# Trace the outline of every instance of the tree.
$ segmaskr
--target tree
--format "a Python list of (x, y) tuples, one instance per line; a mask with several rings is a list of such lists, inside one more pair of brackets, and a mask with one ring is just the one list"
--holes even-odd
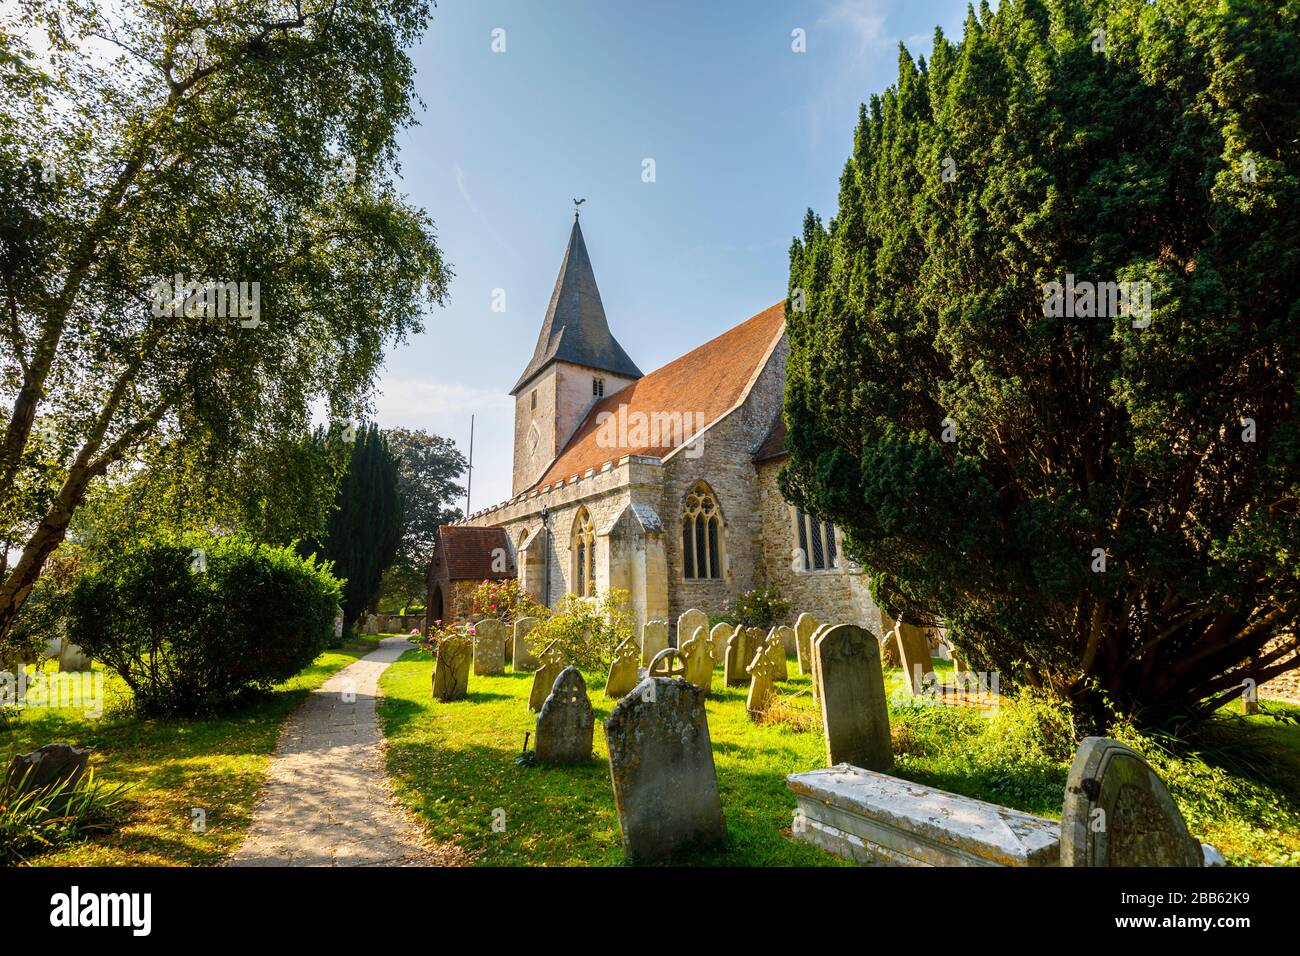
[(402, 538), (396, 559), (385, 575), (380, 594), (402, 607), (425, 597), (427, 587), (426, 572), (435, 546), (437, 526), (460, 519), (463, 512), (452, 504), (465, 493), (456, 480), (466, 471), (466, 460), (451, 440), (419, 430), (392, 428), (383, 432), (398, 461), (398, 476), (400, 492), (405, 503), (405, 514)]
[[(402, 538), (404, 503), (399, 488), (397, 461), (379, 428), (372, 424), (357, 431), (353, 440), (347, 469), (339, 488), (334, 509), (328, 518), (325, 535), (320, 541), (303, 544), (303, 554), (315, 553), (332, 563), (333, 574), (344, 580), (342, 605), (345, 623), (355, 623), (371, 605), (378, 593), (382, 576), (395, 559)], [(317, 441), (325, 449), (339, 438), (339, 433), (330, 434), (321, 430)]]
[[(879, 604), (925, 623), (944, 621), (963, 656), (1016, 682), (1047, 687), (1077, 702), (1081, 715), (1103, 725), (1113, 709), (1152, 723), (1202, 715), (1294, 663), (1300, 565), (1295, 404), (1300, 315), (1294, 278), (1300, 269), (1300, 3), (1239, 0), (1209, 6), (1187, 0), (1004, 0), (997, 13), (970, 14), (957, 45), (937, 33), (929, 65), (900, 53), (898, 84), (863, 108), (841, 185), (838, 215), (825, 227), (810, 211), (791, 251), (788, 376), (785, 403), (790, 457), (780, 482), (790, 501), (844, 528), (850, 553), (867, 568)], [(1083, 285), (1075, 289), (1076, 318), (1061, 317), (1054, 282), (1150, 282), (1149, 314), (1138, 296), (1094, 319)]]
[(397, 132), (412, 123), (413, 66), (405, 51), (427, 24), (429, 6), (419, 0), (342, 4), (329, 0), (288, 4), (129, 2), (111, 7), (24, 0), (15, 17), (20, 29), (40, 34), (48, 49), (38, 58), (18, 36), (0, 29), (0, 477), (0, 657), (18, 612), (94, 481), (169, 443), (224, 458), (258, 442), (306, 433), (313, 403), (340, 420), (360, 412), (386, 342), (420, 330), (422, 306), (444, 301), (448, 278), (427, 214), (406, 205), (393, 187)]

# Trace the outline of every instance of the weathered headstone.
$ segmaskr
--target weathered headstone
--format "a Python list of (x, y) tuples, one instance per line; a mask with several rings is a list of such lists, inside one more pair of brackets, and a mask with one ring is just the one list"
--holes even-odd
[(757, 721), (767, 709), (773, 696), (774, 684), (784, 663), (784, 651), (778, 641), (770, 639), (757, 649), (746, 670), (751, 679), (746, 704), (747, 713), (751, 720)]
[(711, 628), (709, 637), (715, 662), (720, 662), (724, 661), (726, 650), (726, 643), (735, 629), (733, 625), (724, 622), (720, 622)]
[(670, 647), (662, 650), (652, 659), (647, 668), (647, 676), (664, 677), (684, 677), (686, 672), (685, 664), (678, 649)]
[(679, 648), (694, 635), (696, 629), (701, 626), (707, 631), (709, 626), (707, 614), (700, 610), (691, 607), (678, 617), (676, 637), (674, 646)]
[(904, 686), (909, 688), (913, 696), (920, 696), (923, 690), (925, 677), (933, 672), (933, 668), (930, 649), (925, 630), (900, 618), (896, 630), (900, 661), (905, 673)]
[(818, 637), (813, 651), (817, 655), (820, 698), (828, 765), (846, 763), (869, 770), (886, 771), (893, 765), (887, 704), (878, 640), (866, 629), (849, 623), (828, 627)]
[(714, 662), (712, 656), (708, 632), (704, 626), (698, 626), (692, 636), (688, 638), (678, 650), (685, 666), (685, 680), (705, 690), (707, 695), (711, 690)]
[(796, 654), (801, 675), (809, 675), (812, 670), (811, 640), (819, 625), (818, 620), (809, 613), (805, 612), (799, 615), (794, 628), (796, 639)]
[(751, 661), (759, 643), (754, 636), (753, 631), (757, 631), (760, 639), (762, 631), (740, 627), (728, 638), (724, 660), (724, 681), (727, 686), (738, 686), (747, 683), (749, 679), (746, 668)]
[(459, 700), (466, 696), (473, 649), (470, 639), (459, 637), (446, 637), (438, 642), (435, 652), (435, 662), (433, 678), (433, 695), (435, 699), (444, 702)]
[(58, 664), (60, 672), (79, 672), (91, 669), (91, 659), (79, 646), (72, 643), (67, 637), (60, 639), (58, 659)]
[(617, 704), (604, 726), (608, 746), (612, 785), (626, 855), (637, 863), (662, 861), (678, 850), (693, 845), (715, 845), (725, 840), (726, 832), (706, 716), (704, 690), (682, 679), (649, 677)]
[(5, 778), (0, 780), (0, 795), (11, 788), (16, 792), (29, 792), (50, 789), (66, 781), (65, 798), (71, 796), (69, 792), (87, 771), (91, 748), (79, 748), (63, 743), (46, 744), (34, 752), (15, 755), (11, 761)]
[(782, 625), (773, 628), (769, 634), (766, 643), (770, 646), (775, 645), (771, 654), (773, 663), (778, 669), (773, 679), (780, 681), (789, 681), (788, 662), (788, 656), (791, 647), (795, 642), (795, 633), (792, 628)]
[(901, 662), (898, 645), (898, 621), (882, 611), (880, 616), (882, 632), (881, 645), (882, 667), (893, 667), (900, 666)]
[(1199, 867), (1203, 865), (1202, 845), (1190, 835), (1181, 814), (1163, 782), (1139, 754), (1115, 740), (1102, 737), (1086, 737), (1077, 752), (1068, 774), (1061, 820), (1061, 866), (1126, 866)]
[(811, 677), (812, 695), (814, 704), (820, 705), (821, 694), (820, 679), (818, 668), (818, 661), (815, 649), (817, 640), (833, 625), (823, 623), (813, 634), (811, 640), (812, 647), (811, 651), (812, 661)]
[(605, 689), (605, 696), (610, 699), (617, 699), (626, 695), (638, 682), (638, 669), (640, 654), (634, 638), (628, 637), (617, 646)]
[(506, 637), (506, 625), (498, 618), (487, 618), (475, 623), (473, 672), (477, 676), (485, 676), (503, 674), (505, 669), (504, 648)]
[(641, 660), (647, 664), (661, 651), (669, 646), (668, 639), (668, 625), (666, 621), (660, 620), (652, 620), (644, 623), (642, 627), (641, 644)]
[(594, 715), (583, 678), (577, 668), (570, 666), (562, 670), (542, 706), (536, 721), (535, 749), (538, 762), (553, 764), (570, 764), (588, 761), (591, 757), (594, 725)]
[(528, 704), (529, 709), (536, 712), (540, 710), (560, 674), (564, 668), (563, 654), (556, 642), (552, 642), (539, 654), (539, 667), (534, 673)]
[(379, 633), (378, 618), (376, 614), (371, 613), (367, 615), (365, 629), (366, 635), (376, 635)]
[(529, 639), (529, 633), (538, 622), (537, 618), (525, 617), (515, 621), (513, 629), (512, 654), (512, 670), (516, 673), (535, 670), (540, 664)]

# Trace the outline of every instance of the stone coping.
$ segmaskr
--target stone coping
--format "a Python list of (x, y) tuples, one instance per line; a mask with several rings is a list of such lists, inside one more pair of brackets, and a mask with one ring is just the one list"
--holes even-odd
[(1056, 866), (1059, 862), (1060, 822), (845, 764), (787, 776), (787, 785), (797, 796), (804, 823), (795, 827), (797, 837), (854, 860), (904, 865)]

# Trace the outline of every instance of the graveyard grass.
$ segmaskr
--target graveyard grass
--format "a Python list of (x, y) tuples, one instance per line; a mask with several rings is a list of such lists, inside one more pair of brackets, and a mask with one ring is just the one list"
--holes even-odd
[[(469, 852), (477, 865), (618, 865), (624, 863), (602, 725), (615, 703), (604, 698), (605, 674), (584, 673), (597, 721), (592, 759), (586, 765), (565, 768), (521, 767), (514, 762), (536, 717), (526, 706), (532, 675), (471, 676), (467, 699), (437, 704), (431, 698), (431, 659), (424, 651), (409, 651), (381, 677), (380, 718), (388, 739), (387, 762), (399, 797), (421, 818), (433, 840), (453, 842)], [(1198, 749), (1173, 751), (1155, 740), (1119, 733), (1126, 743), (1142, 751), (1169, 786), (1195, 836), (1218, 847), (1233, 865), (1300, 865), (1300, 708), (1265, 702), (1265, 714), (1245, 718), (1224, 711)], [(810, 682), (791, 660), (791, 681), (779, 683), (773, 721), (756, 726), (745, 714), (746, 687), (723, 688), (721, 668), (716, 669), (707, 712), (728, 836), (724, 849), (690, 851), (670, 861), (675, 864), (751, 866), (844, 864), (822, 851), (789, 839), (795, 800), (785, 786), (786, 774), (826, 766), (820, 720), (811, 703)], [(890, 712), (896, 775), (958, 793), (1059, 819), (1066, 775), (1077, 744), (1068, 716), (1042, 699), (1006, 700), (988, 717), (973, 709), (891, 703)], [(886, 689), (895, 702), (903, 673), (886, 670)], [(504, 831), (493, 830), (494, 810), (504, 811)], [(948, 663), (935, 661), (941, 680), (950, 674)]]
[[(0, 726), (0, 758), (57, 740), (94, 748), (91, 764), (97, 778), (108, 785), (131, 784), (125, 819), (117, 830), (32, 856), (27, 865), (62, 866), (219, 865), (239, 846), (248, 827), (283, 723), (311, 692), (339, 670), (373, 650), (379, 638), (359, 636), (342, 647), (325, 651), (310, 665), (257, 703), (229, 714), (203, 719), (139, 719), (125, 710), (131, 692), (115, 673), (105, 673), (105, 713), (94, 719), (75, 709), (29, 708)], [(206, 811), (205, 832), (194, 832), (191, 813), (196, 807)]]

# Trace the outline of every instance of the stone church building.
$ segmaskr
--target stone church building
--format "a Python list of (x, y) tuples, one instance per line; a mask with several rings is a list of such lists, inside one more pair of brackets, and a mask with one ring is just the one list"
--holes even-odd
[(790, 506), (780, 495), (775, 480), (786, 455), (781, 410), (788, 348), (782, 302), (727, 328), (735, 318), (717, 317), (720, 334), (654, 371), (644, 373), (613, 336), (580, 227), (576, 218), (532, 358), (510, 390), (515, 402), (512, 497), (441, 530), (429, 575), (429, 620), (462, 621), (470, 613), (468, 595), (484, 578), (514, 577), (536, 599), (553, 607), (567, 592), (588, 597), (611, 587), (626, 589), (638, 621), (673, 619), (692, 606), (718, 615), (732, 596), (766, 583), (791, 602), (791, 618), (807, 610), (823, 621), (862, 623), (880, 634), (880, 616), (869, 595), (865, 577), (847, 563), (838, 530)]

